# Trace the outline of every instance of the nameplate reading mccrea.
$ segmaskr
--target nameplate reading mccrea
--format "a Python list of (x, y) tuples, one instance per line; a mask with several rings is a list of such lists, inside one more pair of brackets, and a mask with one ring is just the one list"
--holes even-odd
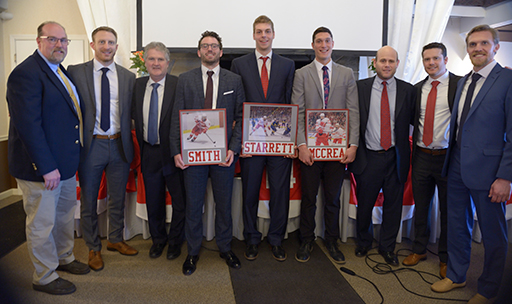
[(348, 144), (348, 135), (347, 137), (349, 109), (326, 109), (322, 110), (316, 109), (306, 109), (306, 132), (307, 146), (316, 161), (323, 161), (342, 160), (345, 154)]
[(210, 110), (202, 109), (197, 110), (180, 110), (180, 129), (182, 156), (185, 165), (206, 165), (224, 163), (226, 158), (227, 148), (226, 109), (214, 109)]
[(295, 154), (295, 147), (297, 130), (298, 110), (298, 105), (244, 102), (243, 109), (242, 149), (242, 154), (253, 155), (279, 155), (283, 156)]

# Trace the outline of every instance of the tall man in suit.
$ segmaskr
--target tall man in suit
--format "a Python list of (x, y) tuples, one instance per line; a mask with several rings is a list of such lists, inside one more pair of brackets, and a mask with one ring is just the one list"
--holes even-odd
[(409, 172), (410, 162), (409, 126), (414, 116), (415, 89), (412, 85), (394, 77), (399, 61), (397, 52), (389, 46), (383, 46), (376, 54), (375, 64), (377, 76), (357, 81), (360, 112), (360, 127), (359, 148), (357, 152), (356, 159), (348, 168), (353, 172), (357, 185), (357, 246), (355, 252), (358, 257), (365, 256), (372, 244), (373, 238), (371, 220), (374, 205), (381, 188), (384, 194), (383, 213), (380, 235), (379, 252), (387, 263), (394, 266), (398, 266), (398, 260), (394, 252), (397, 234), (400, 226), (404, 186)]
[[(183, 184), (183, 175), (182, 170), (176, 168), (170, 150), (170, 130), (172, 110), (178, 77), (167, 74), (169, 65), (170, 53), (164, 44), (160, 42), (151, 42), (144, 48), (144, 60), (149, 76), (138, 78), (135, 83), (132, 107), (133, 111), (132, 115), (135, 122), (135, 128), (141, 156), (141, 170), (144, 181), (149, 228), (153, 242), (149, 254), (151, 258), (156, 258), (161, 255), (167, 243), (169, 243), (167, 254), (169, 261), (176, 258), (180, 255), (184, 236), (185, 210), (185, 190)], [(166, 223), (166, 193), (168, 189), (172, 199), (172, 217), (170, 230), (167, 234)]]
[[(341, 185), (343, 181), (346, 164), (353, 162), (355, 158), (359, 139), (359, 110), (355, 78), (351, 69), (333, 62), (331, 56), (334, 43), (331, 31), (324, 27), (319, 27), (313, 33), (311, 45), (315, 52), (315, 61), (296, 71), (293, 86), (292, 103), (299, 105), (299, 112), (297, 142), (301, 164), (301, 180), (302, 196), (300, 222), (300, 234), (301, 244), (295, 257), (298, 262), (308, 262), (313, 247), (315, 224), (316, 202), (320, 182), (322, 179), (325, 196), (324, 203), (324, 212), (325, 230), (324, 243), (334, 261), (338, 263), (345, 263), (345, 257), (338, 247), (338, 241), (340, 232), (339, 223)], [(306, 130), (307, 119), (305, 115), (306, 109), (349, 109), (349, 120), (348, 141), (349, 145), (342, 161), (330, 161), (314, 162), (312, 154), (307, 147)]]
[[(262, 235), (257, 228), (257, 214), (259, 202), (259, 194), (264, 167), (266, 167), (270, 188), (270, 198), (269, 205), (271, 220), (267, 237), (274, 258), (279, 261), (284, 261), (287, 256), (281, 244), (286, 231), (289, 209), (290, 187), (290, 179), (292, 159), (280, 156), (258, 156), (242, 155), (240, 160), (243, 189), (243, 204), (244, 234), (247, 244), (245, 258), (249, 260), (255, 260), (258, 255), (258, 246), (261, 241)], [(293, 61), (272, 52), (272, 42), (275, 36), (273, 21), (265, 15), (257, 17), (253, 24), (253, 38), (256, 43), (256, 51), (233, 60), (231, 70), (242, 77), (246, 99), (252, 102), (280, 104), (290, 104), (295, 65)]]
[(29, 255), (35, 268), (33, 279), (33, 289), (52, 294), (72, 294), (76, 289), (74, 284), (59, 277), (55, 270), (62, 270), (77, 274), (84, 274), (90, 271), (86, 265), (75, 260), (73, 253), (74, 241), (74, 212), (76, 205), (76, 184), (75, 175), (79, 162), (81, 130), (81, 118), (80, 99), (73, 83), (61, 63), (67, 54), (68, 39), (64, 28), (56, 22), (44, 22), (37, 29), (37, 39), (38, 49), (11, 72), (7, 84), (7, 100), (10, 116), (10, 123), (8, 145), (9, 173), (15, 177), (22, 192), (24, 209), (27, 215), (26, 224), (27, 243)]
[(125, 255), (136, 255), (137, 251), (123, 241), (125, 195), (130, 165), (133, 155), (133, 142), (131, 132), (131, 109), (132, 93), (135, 80), (134, 74), (114, 62), (114, 57), (117, 50), (117, 33), (110, 27), (103, 26), (95, 29), (92, 33), (92, 41), (90, 45), (94, 52), (94, 59), (85, 63), (69, 67), (69, 72), (75, 81), (83, 99), (84, 117), (84, 142), (79, 169), (79, 178), (81, 190), (81, 217), (80, 224), (85, 242), (89, 249), (89, 267), (97, 271), (103, 269), (104, 265), (101, 255), (101, 241), (99, 237), (97, 209), (97, 198), (103, 172), (104, 170), (107, 178), (109, 229), (107, 249), (113, 251), (117, 251)]
[[(192, 70), (180, 75), (177, 86), (176, 97), (171, 124), (171, 154), (174, 158), (176, 166), (184, 170), (184, 178), (186, 193), (186, 213), (185, 236), (187, 241), (188, 255), (183, 265), (183, 273), (190, 276), (196, 269), (203, 236), (202, 213), (208, 177), (211, 179), (216, 211), (215, 220), (215, 237), (220, 253), (220, 257), (224, 259), (229, 267), (236, 269), (241, 267), (240, 261), (231, 250), (232, 230), (231, 202), (234, 174), (234, 164), (236, 156), (241, 151), (241, 135), (242, 105), (245, 99), (241, 77), (220, 67), (219, 62), (222, 55), (222, 41), (218, 34), (212, 31), (204, 31), (198, 43), (198, 55), (201, 59), (201, 67)], [(234, 126), (227, 128), (227, 155), (223, 163), (216, 165), (210, 165), (186, 166), (183, 161), (180, 145), (180, 124), (179, 111), (183, 109), (206, 109), (216, 109), (225, 108), (227, 126)]]
[(443, 279), (446, 275), (447, 251), (446, 239), (447, 227), (447, 213), (446, 209), (447, 197), (447, 179), (441, 175), (448, 145), (449, 134), (449, 124), (458, 80), (462, 78), (447, 71), (446, 64), (448, 60), (446, 48), (442, 43), (434, 42), (424, 46), (422, 52), (423, 65), (428, 75), (424, 80), (416, 84), (417, 95), (415, 108), (412, 161), (412, 183), (415, 206), (415, 235), (412, 253), (401, 262), (407, 266), (414, 266), (421, 260), (425, 260), (430, 232), (428, 221), (431, 201), (437, 185), (441, 217), (441, 231), (438, 248), (438, 254), (440, 262), (440, 274)]
[(480, 25), (470, 30), (466, 37), (467, 52), (473, 65), (473, 70), (459, 81), (450, 123), (450, 142), (443, 172), (448, 174), (448, 266), (446, 278), (433, 284), (430, 288), (437, 292), (444, 292), (466, 285), (466, 273), (470, 263), (471, 247), (471, 235), (473, 224), (473, 202), (476, 210), (485, 248), (485, 256), (483, 272), (478, 281), (478, 292), (468, 303), (488, 303), (497, 295), (502, 279), (508, 245), (507, 240), (507, 226), (505, 216), (505, 203), (511, 196), (512, 166), (512, 71), (501, 67), (493, 58), (500, 47), (497, 31), (486, 25)]

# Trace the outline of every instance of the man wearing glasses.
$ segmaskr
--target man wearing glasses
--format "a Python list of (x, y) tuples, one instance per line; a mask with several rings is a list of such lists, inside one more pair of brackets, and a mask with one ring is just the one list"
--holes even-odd
[(27, 243), (29, 255), (35, 268), (33, 279), (33, 289), (51, 294), (72, 294), (76, 289), (74, 284), (58, 276), (56, 269), (76, 274), (87, 274), (90, 270), (86, 265), (75, 260), (73, 253), (74, 241), (74, 214), (76, 203), (76, 182), (75, 175), (79, 162), (81, 130), (81, 118), (80, 99), (73, 83), (61, 63), (67, 55), (68, 39), (64, 28), (56, 22), (44, 22), (38, 27), (37, 50), (13, 70), (9, 77), (7, 85), (7, 99), (10, 116), (10, 126), (8, 143), (9, 173), (15, 177), (22, 192), (24, 209), (27, 215), (26, 224)]
[[(225, 259), (228, 266), (235, 269), (239, 269), (241, 265), (239, 260), (231, 250), (232, 230), (231, 202), (236, 156), (241, 149), (242, 104), (245, 98), (241, 77), (219, 66), (220, 58), (223, 54), (221, 37), (216, 33), (211, 31), (205, 31), (199, 40), (197, 53), (201, 60), (201, 66), (188, 72), (181, 74), (178, 81), (171, 123), (171, 150), (176, 166), (184, 170), (184, 180), (186, 192), (186, 213), (185, 236), (187, 241), (188, 255), (183, 265), (183, 273), (190, 276), (196, 269), (203, 236), (202, 213), (208, 177), (211, 177), (212, 188), (215, 200), (215, 236), (221, 258)], [(235, 126), (227, 128), (227, 155), (223, 163), (216, 165), (186, 166), (183, 161), (180, 146), (180, 122), (179, 111), (183, 109), (219, 109), (225, 107), (227, 126)]]
[(114, 57), (118, 47), (117, 42), (117, 33), (110, 27), (103, 26), (95, 29), (92, 33), (92, 41), (90, 45), (94, 52), (94, 59), (85, 63), (69, 67), (69, 72), (75, 81), (83, 99), (84, 119), (84, 141), (78, 174), (81, 190), (81, 217), (80, 224), (84, 239), (89, 249), (89, 267), (96, 271), (103, 269), (104, 265), (101, 255), (102, 244), (99, 236), (97, 206), (97, 199), (103, 171), (105, 171), (108, 187), (108, 199), (107, 210), (109, 218), (108, 238), (107, 249), (111, 251), (118, 251), (124, 255), (137, 255), (137, 251), (123, 241), (124, 215), (124, 206), (126, 187), (130, 166), (133, 156), (133, 142), (131, 132), (131, 106), (135, 75), (114, 62)]

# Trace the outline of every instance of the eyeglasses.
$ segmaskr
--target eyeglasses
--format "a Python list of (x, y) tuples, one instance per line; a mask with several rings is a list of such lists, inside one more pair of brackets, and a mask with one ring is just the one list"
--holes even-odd
[(205, 50), (206, 50), (210, 47), (213, 49), (211, 50), (215, 50), (219, 49), (220, 45), (218, 44), (213, 43), (211, 44), (203, 43), (205, 44), (201, 44), (200, 47)]
[(61, 45), (68, 45), (71, 41), (70, 39), (66, 38), (58, 38), (51, 36), (40, 36), (39, 38), (45, 39), (51, 44), (56, 44), (58, 40), (59, 42), (60, 40)]

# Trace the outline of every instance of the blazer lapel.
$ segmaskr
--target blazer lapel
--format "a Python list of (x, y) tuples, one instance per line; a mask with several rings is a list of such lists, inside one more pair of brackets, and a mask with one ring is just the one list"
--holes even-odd
[(395, 118), (397, 118), (400, 113), (401, 109), (403, 108), (404, 102), (405, 97), (404, 90), (402, 83), (398, 81), (399, 80), (395, 78), (396, 83), (397, 87), (396, 95), (395, 114)]
[(92, 111), (93, 115), (86, 115), (89, 117), (95, 117), (92, 119), (95, 119), (96, 113), (96, 103), (94, 87), (94, 80), (93, 71), (94, 67), (92, 59), (91, 61), (87, 62), (85, 66), (85, 79), (87, 84), (88, 92), (90, 98), (86, 98), (87, 100), (91, 102), (91, 104), (87, 105), (85, 105), (88, 110)]
[[(271, 95), (272, 90), (274, 86), (274, 79), (277, 79), (279, 71), (280, 71), (280, 64), (281, 62), (279, 57), (277, 54), (273, 54), (271, 61), (271, 70), (269, 74), (269, 81), (267, 93), (267, 97)], [(264, 97), (263, 90), (263, 88), (261, 91), (263, 95), (261, 96)]]
[(118, 91), (119, 97), (118, 95), (119, 107), (119, 117), (123, 117), (126, 106), (125, 103), (129, 100), (126, 95), (127, 94), (127, 90), (123, 89), (125, 88), (125, 84), (129, 82), (126, 78), (126, 74), (122, 72), (119, 65), (115, 64), (117, 72), (118, 80)]
[[(251, 76), (255, 83), (257, 83), (260, 85), (257, 85), (258, 90), (258, 94), (260, 95), (261, 100), (265, 100), (265, 98), (261, 82), (261, 79), (259, 71), (258, 63), (255, 55), (249, 57), (248, 63), (248, 67), (251, 72)], [(272, 75), (273, 68), (271, 68), (271, 72), (269, 76), (269, 88), (267, 92), (267, 96), (270, 89), (270, 75)], [(274, 62), (272, 62), (272, 67), (274, 67)]]
[(483, 100), (483, 99), (492, 86), (496, 80), (502, 68), (499, 64), (496, 64), (494, 68), (492, 70), (488, 77), (484, 82), (482, 86), (470, 107), (466, 121), (469, 119), (474, 112), (476, 108), (480, 105)]
[(139, 121), (138, 126), (142, 133), (143, 125), (143, 109), (144, 99), (147, 82), (149, 81), (149, 77), (144, 81), (136, 82), (137, 84), (135, 105), (136, 109), (136, 115), (138, 119), (135, 121)]
[(170, 88), (170, 77), (167, 75), (165, 83), (164, 93), (163, 97), (162, 104), (160, 119), (160, 126), (161, 126), (163, 122), (165, 117), (167, 117), (167, 113), (169, 112), (171, 108), (171, 104), (172, 94), (174, 94)]
[(323, 105), (323, 88), (319, 78), (318, 74), (316, 70), (316, 67), (314, 62), (313, 62), (311, 63), (310, 63), (308, 71), (310, 76), (311, 77), (314, 84), (317, 89), (317, 90)]

